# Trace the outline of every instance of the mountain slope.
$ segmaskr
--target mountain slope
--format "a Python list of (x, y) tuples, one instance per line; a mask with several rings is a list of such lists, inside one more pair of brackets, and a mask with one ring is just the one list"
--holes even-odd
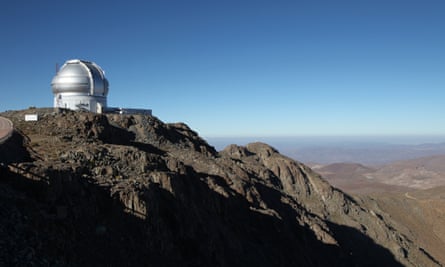
[(434, 156), (398, 161), (381, 166), (368, 167), (357, 163), (337, 163), (326, 165), (314, 165), (312, 168), (321, 174), (333, 185), (347, 192), (360, 194), (374, 192), (402, 192), (411, 191), (415, 189), (427, 189), (445, 185), (445, 155)]
[(12, 144), (22, 157), (8, 162), (8, 168), (2, 170), (0, 188), (0, 247), (0, 263), (6, 265), (34, 264), (38, 265), (177, 266), (392, 266), (439, 266), (438, 262), (423, 248), (418, 247), (409, 231), (405, 230), (377, 207), (356, 200), (334, 188), (308, 167), (285, 156), (266, 144), (254, 143), (244, 147), (231, 145), (219, 153), (183, 123), (166, 124), (151, 116), (100, 115), (78, 112), (55, 114), (42, 110), (35, 110), (40, 113), (38, 122), (23, 122), (25, 110), (0, 114), (14, 121), (18, 137)]
[(445, 256), (443, 252), (445, 248), (445, 186), (424, 190), (418, 190), (400, 193), (376, 193), (369, 196), (361, 196), (364, 198), (369, 198), (376, 202), (379, 208), (390, 214), (393, 219), (399, 222), (412, 232), (418, 244), (429, 251), (434, 257), (442, 262), (445, 262)]
[[(380, 168), (376, 167), (370, 167), (355, 163), (333, 163), (335, 164), (323, 165), (316, 165), (311, 168), (323, 176), (332, 185), (346, 192), (354, 194), (365, 194), (375, 192), (404, 192), (413, 190), (414, 189), (404, 186), (387, 184), (385, 179), (373, 179), (373, 178)], [(391, 177), (387, 177), (388, 181)]]
[(445, 155), (436, 155), (438, 156), (433, 156), (415, 159), (394, 162), (386, 165), (378, 169), (374, 174), (373, 172), (372, 177), (379, 181), (394, 185), (411, 187), (418, 189), (426, 189), (445, 185)]

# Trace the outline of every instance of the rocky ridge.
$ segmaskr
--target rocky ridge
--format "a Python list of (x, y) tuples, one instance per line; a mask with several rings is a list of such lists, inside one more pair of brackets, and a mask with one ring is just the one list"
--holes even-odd
[(442, 266), (425, 249), (416, 245), (409, 230), (397, 224), (375, 204), (351, 197), (332, 187), (319, 175), (306, 166), (285, 156), (266, 144), (254, 143), (244, 146), (231, 145), (219, 152), (209, 145), (184, 123), (164, 123), (155, 117), (142, 115), (102, 115), (80, 112), (55, 113), (37, 109), (39, 122), (26, 122), (22, 120), (26, 111), (13, 111), (0, 114), (14, 122), (16, 133), (10, 144), (0, 152), (7, 167), (1, 170), (0, 195), (0, 265), (63, 266), (252, 266)]

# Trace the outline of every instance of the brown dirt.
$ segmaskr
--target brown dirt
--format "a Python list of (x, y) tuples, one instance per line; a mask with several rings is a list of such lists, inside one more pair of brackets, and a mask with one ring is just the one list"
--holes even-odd
[(401, 193), (387, 194), (389, 193), (378, 193), (370, 196), (373, 200), (377, 202), (380, 208), (390, 215), (395, 220), (405, 226), (415, 237), (416, 242), (418, 242), (419, 246), (427, 250), (433, 256), (441, 262), (445, 263), (445, 256), (443, 253), (445, 250), (445, 187), (438, 187), (427, 190), (420, 190)]

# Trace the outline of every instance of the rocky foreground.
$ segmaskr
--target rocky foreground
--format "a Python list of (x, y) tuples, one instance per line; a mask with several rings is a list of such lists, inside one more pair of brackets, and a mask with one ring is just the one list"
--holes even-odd
[[(261, 143), (253, 143), (244, 147), (231, 145), (218, 153), (184, 123), (166, 124), (154, 117), (138, 115), (101, 115), (79, 112), (56, 113), (41, 109), (29, 111), (11, 111), (0, 114), (13, 121), (16, 131), (8, 143), (0, 146), (0, 160), (4, 163), (0, 173), (0, 266), (442, 266), (429, 252), (417, 245), (410, 231), (399, 225), (373, 203), (353, 198), (332, 187), (320, 176), (302, 164), (282, 155), (272, 147)], [(39, 122), (25, 122), (23, 115), (28, 112), (39, 113)]]

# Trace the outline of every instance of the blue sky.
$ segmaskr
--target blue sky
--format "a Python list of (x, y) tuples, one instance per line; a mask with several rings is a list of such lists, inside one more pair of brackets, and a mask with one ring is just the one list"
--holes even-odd
[(206, 137), (229, 136), (418, 135), (445, 135), (445, 2), (441, 0), (365, 0), (343, 1), (224, 0), (94, 1), (30, 1), (3, 1), (0, 7), (0, 84), (1, 95), (0, 110), (23, 109), (31, 106), (44, 107), (52, 105), (51, 80), (55, 73), (55, 63), (63, 64), (68, 59), (78, 58), (93, 61), (103, 68), (110, 83), (109, 106), (152, 108), (154, 115), (166, 122), (182, 121)]

